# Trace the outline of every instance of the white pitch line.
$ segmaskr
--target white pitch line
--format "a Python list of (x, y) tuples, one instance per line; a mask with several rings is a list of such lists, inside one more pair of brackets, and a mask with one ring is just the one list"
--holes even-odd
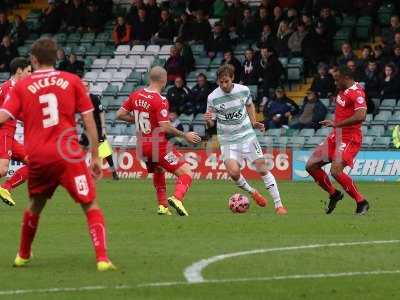
[(223, 283), (244, 282), (273, 281), (295, 280), (308, 279), (320, 279), (344, 277), (369, 276), (390, 275), (400, 274), (400, 270), (374, 270), (376, 271), (354, 272), (332, 273), (302, 274), (265, 277), (245, 278), (215, 279), (205, 280), (201, 282), (189, 282), (185, 281), (169, 282), (163, 282), (134, 285), (106, 286), (90, 286), (74, 288), (73, 287), (67, 288), (54, 288), (9, 290), (0, 291), (0, 297), (4, 296), (30, 294), (62, 293), (72, 293), (88, 291), (109, 290), (134, 289), (142, 288), (178, 286), (182, 285), (215, 284)]
[(202, 271), (211, 264), (233, 257), (265, 253), (273, 252), (290, 251), (321, 248), (332, 247), (358, 246), (362, 245), (385, 244), (400, 243), (400, 240), (384, 240), (382, 241), (375, 241), (353, 242), (330, 243), (328, 244), (316, 244), (295, 246), (272, 248), (260, 249), (223, 254), (204, 259), (194, 263), (185, 269), (183, 274), (188, 283), (198, 283), (206, 281), (202, 275)]

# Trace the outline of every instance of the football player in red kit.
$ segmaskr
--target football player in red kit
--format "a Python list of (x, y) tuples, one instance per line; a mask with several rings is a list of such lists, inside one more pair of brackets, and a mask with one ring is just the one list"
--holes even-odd
[[(169, 134), (185, 138), (189, 143), (198, 143), (202, 140), (195, 132), (183, 132), (173, 127), (169, 120), (169, 107), (167, 99), (160, 94), (165, 87), (167, 82), (167, 72), (162, 67), (155, 67), (151, 69), (149, 76), (150, 83), (148, 87), (140, 89), (132, 93), (117, 112), (117, 118), (129, 122), (136, 124), (137, 138), (137, 148), (138, 157), (145, 161), (149, 173), (153, 173), (153, 183), (156, 190), (159, 206), (158, 214), (163, 215), (169, 215), (168, 203), (174, 208), (180, 216), (189, 216), (183, 205), (184, 196), (191, 185), (193, 176), (188, 164), (184, 161), (183, 156), (167, 141), (166, 134)], [(174, 195), (167, 199), (166, 192), (165, 171), (175, 174), (177, 177)]]
[[(6, 176), (9, 166), (10, 159), (16, 160), (27, 164), (27, 157), (25, 151), (24, 146), (17, 141), (14, 137), (16, 129), (17, 121), (15, 120), (10, 120), (0, 126), (0, 177)], [(5, 82), (0, 87), (0, 107), (9, 98), (11, 90), (19, 80), (21, 80), (31, 74), (31, 67), (30, 63), (27, 59), (18, 57), (13, 59), (10, 63), (10, 70), (11, 78)], [(10, 191), (26, 181), (28, 174), (27, 166), (25, 165), (16, 171), (13, 176), (4, 182), (0, 187), (0, 199), (7, 204), (11, 206), (16, 205), (11, 195)]]
[[(93, 116), (93, 106), (79, 77), (70, 73), (58, 71), (52, 68), (56, 61), (57, 44), (50, 38), (38, 39), (32, 46), (31, 53), (31, 62), (35, 72), (30, 76), (17, 82), (10, 94), (10, 99), (5, 102), (0, 112), (0, 123), (4, 123), (10, 118), (14, 119), (18, 118), (24, 122), (24, 140), (25, 150), (29, 158), (28, 163), (28, 189), (30, 201), (24, 214), (22, 223), (20, 247), (13, 266), (20, 267), (25, 266), (31, 260), (31, 246), (37, 230), (41, 212), (59, 185), (63, 186), (74, 200), (81, 205), (86, 215), (90, 235), (96, 255), (97, 268), (100, 272), (116, 269), (108, 258), (106, 246), (106, 231), (104, 217), (96, 199), (96, 191), (93, 177), (101, 177), (101, 162), (98, 156), (98, 140), (95, 122)], [(78, 142), (75, 119), (75, 113), (80, 113), (91, 143), (91, 151), (92, 157), (90, 171), (86, 165), (85, 155)]]
[(369, 208), (369, 204), (365, 198), (359, 191), (351, 177), (342, 171), (347, 166), (353, 167), (353, 162), (362, 145), (362, 133), (361, 126), (366, 117), (367, 108), (364, 90), (360, 84), (355, 81), (351, 70), (345, 67), (338, 69), (334, 75), (339, 92), (336, 98), (336, 103), (335, 116), (334, 120), (325, 120), (320, 123), (326, 127), (333, 127), (333, 131), (322, 144), (317, 147), (308, 161), (306, 165), (306, 170), (322, 188), (329, 193), (330, 199), (326, 211), (327, 214), (332, 213), (336, 206), (337, 202), (343, 198), (343, 193), (336, 189), (332, 184), (327, 174), (322, 170), (322, 166), (331, 162), (331, 174), (335, 179), (343, 188), (357, 203), (356, 214), (361, 215), (365, 214)]

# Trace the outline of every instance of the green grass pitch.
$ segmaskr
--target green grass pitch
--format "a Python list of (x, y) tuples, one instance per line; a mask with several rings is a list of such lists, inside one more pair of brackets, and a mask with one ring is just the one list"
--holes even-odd
[[(328, 243), (391, 240), (400, 239), (400, 222), (399, 183), (359, 183), (360, 188), (372, 205), (368, 216), (354, 217), (354, 202), (346, 196), (332, 216), (325, 216), (323, 209), (326, 195), (313, 183), (280, 182), (281, 195), (289, 210), (289, 215), (281, 217), (275, 215), (271, 204), (266, 208), (260, 208), (252, 203), (248, 214), (233, 215), (227, 207), (228, 197), (238, 191), (231, 182), (196, 181), (187, 197), (186, 207), (191, 215), (188, 219), (174, 215), (170, 217), (156, 215), (156, 202), (151, 182), (138, 180), (116, 182), (105, 180), (98, 183), (98, 195), (107, 220), (109, 254), (119, 271), (106, 273), (97, 273), (84, 217), (79, 207), (68, 198), (66, 192), (60, 188), (43, 213), (37, 237), (33, 246), (34, 259), (29, 267), (22, 269), (11, 268), (18, 246), (21, 215), (26, 203), (26, 186), (20, 187), (14, 195), (19, 204), (13, 209), (0, 204), (1, 245), (0, 250), (0, 299), (235, 299), (400, 299), (400, 274), (376, 274), (341, 277), (326, 277), (327, 274), (400, 270), (400, 243), (292, 250), (255, 254), (226, 259), (210, 265), (203, 271), (204, 279), (228, 281), (196, 284), (185, 284), (184, 269), (193, 263), (216, 255), (248, 250)], [(181, 282), (181, 284), (168, 286), (138, 286), (144, 283)], [(299, 274), (325, 274), (320, 278), (285, 278)], [(260, 182), (252, 183), (267, 195)], [(281, 280), (261, 280), (282, 275)], [(243, 283), (229, 280), (251, 278)], [(170, 181), (169, 192), (173, 188)]]

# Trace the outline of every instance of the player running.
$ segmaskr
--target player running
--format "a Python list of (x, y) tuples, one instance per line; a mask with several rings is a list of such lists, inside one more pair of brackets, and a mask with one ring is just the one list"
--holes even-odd
[(362, 133), (361, 126), (366, 117), (367, 109), (364, 90), (354, 79), (352, 71), (345, 67), (336, 71), (334, 75), (339, 92), (336, 98), (335, 120), (326, 120), (319, 122), (326, 127), (334, 127), (333, 131), (327, 138), (324, 143), (320, 144), (314, 151), (306, 165), (306, 170), (322, 188), (329, 193), (330, 199), (326, 210), (326, 214), (331, 214), (334, 210), (338, 202), (344, 197), (343, 193), (335, 188), (332, 184), (328, 176), (322, 169), (323, 166), (331, 162), (331, 174), (335, 179), (356, 202), (356, 214), (361, 215), (365, 214), (369, 208), (369, 204), (362, 194), (358, 190), (351, 177), (342, 171), (347, 166), (353, 167), (353, 161), (360, 149), (362, 142)]
[[(93, 107), (82, 83), (78, 77), (70, 73), (53, 70), (55, 64), (57, 47), (54, 41), (48, 38), (43, 38), (33, 43), (31, 51), (31, 62), (36, 72), (17, 83), (11, 92), (10, 99), (5, 102), (0, 112), (0, 123), (6, 122), (9, 118), (22, 120), (24, 124), (25, 149), (29, 158), (28, 165), (28, 187), (30, 202), (23, 216), (20, 247), (14, 262), (14, 267), (22, 267), (29, 263), (32, 257), (31, 248), (38, 226), (40, 215), (48, 199), (50, 199), (59, 185), (63, 186), (74, 200), (81, 205), (86, 215), (90, 234), (96, 255), (98, 271), (114, 270), (115, 268), (108, 258), (106, 246), (106, 232), (103, 214), (97, 202), (95, 185), (92, 175), (99, 179), (101, 175), (101, 162), (98, 156), (98, 140), (95, 123), (93, 117)], [(75, 120), (75, 113), (80, 113), (88, 135), (91, 141), (91, 173), (85, 162), (85, 154), (78, 142)]]
[[(167, 141), (166, 134), (185, 138), (189, 143), (198, 143), (202, 140), (195, 132), (183, 132), (175, 128), (169, 120), (169, 105), (167, 99), (160, 95), (161, 91), (165, 88), (167, 81), (167, 74), (166, 70), (160, 67), (155, 67), (151, 69), (149, 76), (150, 83), (148, 87), (140, 89), (132, 93), (117, 112), (117, 118), (132, 123), (136, 123), (137, 137), (137, 145), (138, 157), (141, 157), (146, 164), (148, 172), (153, 174), (153, 182), (156, 192), (159, 205), (158, 214), (163, 215), (169, 215), (171, 214), (168, 208), (168, 203), (174, 208), (180, 216), (189, 216), (183, 205), (184, 197), (192, 183), (193, 174), (189, 166), (184, 160), (182, 155)], [(177, 177), (174, 195), (167, 199), (166, 192), (165, 171), (172, 173)]]
[[(10, 159), (16, 160), (27, 164), (27, 157), (25, 153), (24, 146), (14, 138), (17, 123), (16, 120), (9, 120), (0, 127), (0, 177), (6, 176), (9, 167)], [(31, 74), (31, 69), (30, 62), (24, 58), (14, 58), (10, 63), (10, 70), (11, 78), (0, 86), (0, 107), (9, 98), (9, 94), (16, 83)], [(19, 169), (7, 180), (0, 186), (0, 199), (7, 204), (11, 206), (15, 206), (15, 202), (11, 196), (10, 191), (26, 181), (28, 174), (28, 169), (26, 165)]]
[(238, 187), (250, 193), (258, 205), (263, 207), (267, 205), (267, 200), (255, 189), (251, 187), (241, 173), (241, 167), (244, 163), (244, 159), (253, 164), (260, 175), (275, 204), (275, 210), (278, 215), (283, 215), (287, 214), (287, 209), (283, 206), (277, 184), (273, 174), (268, 171), (266, 162), (263, 153), (256, 136), (254, 129), (264, 130), (264, 125), (256, 121), (254, 104), (253, 104), (249, 88), (239, 84), (233, 83), (234, 77), (234, 68), (230, 65), (222, 65), (217, 72), (217, 78), (219, 87), (208, 96), (207, 111), (204, 116), (206, 120), (208, 127), (214, 127), (216, 121), (218, 138), (221, 145), (221, 151), (223, 160), (229, 175)]

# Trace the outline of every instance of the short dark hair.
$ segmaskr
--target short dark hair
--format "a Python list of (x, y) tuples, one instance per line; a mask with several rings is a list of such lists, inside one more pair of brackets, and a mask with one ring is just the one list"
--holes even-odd
[(229, 64), (225, 64), (221, 66), (220, 66), (217, 72), (217, 78), (219, 79), (224, 76), (227, 76), (231, 78), (234, 78), (235, 70), (234, 66), (233, 66)]
[(58, 48), (56, 43), (53, 39), (46, 37), (42, 38), (40, 38), (40, 39), (33, 43), (31, 50), (31, 55), (35, 57), (40, 65), (45, 65), (52, 66), (56, 63), (57, 55), (57, 50)]
[(15, 75), (18, 69), (24, 70), (26, 68), (30, 65), (30, 63), (28, 59), (21, 57), (17, 57), (12, 60), (11, 61), (9, 66), (11, 75)]
[(346, 66), (342, 66), (338, 68), (339, 73), (343, 76), (353, 79), (354, 79), (354, 73), (351, 69)]

